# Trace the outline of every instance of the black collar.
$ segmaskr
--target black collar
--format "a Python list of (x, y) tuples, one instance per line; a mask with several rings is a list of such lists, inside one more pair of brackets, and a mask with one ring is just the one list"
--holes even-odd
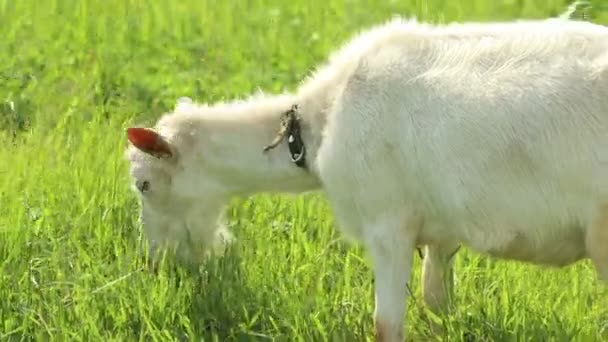
[(289, 117), (287, 120), (287, 130), (288, 146), (291, 155), (291, 159), (297, 166), (302, 168), (306, 168), (306, 149), (303, 141), (301, 135), (300, 119), (297, 113), (298, 106), (294, 105), (290, 110), (284, 114)]
[(305, 169), (307, 168), (306, 161), (306, 149), (301, 134), (300, 118), (297, 112), (298, 108), (298, 104), (294, 104), (288, 111), (284, 112), (280, 131), (271, 144), (264, 148), (264, 152), (274, 148), (279, 145), (282, 140), (287, 137), (288, 146), (290, 153), (292, 162), (297, 166)]

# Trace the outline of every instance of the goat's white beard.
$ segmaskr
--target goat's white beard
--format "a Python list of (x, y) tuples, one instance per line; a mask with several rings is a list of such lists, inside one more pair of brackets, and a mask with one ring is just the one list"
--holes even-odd
[(150, 243), (148, 251), (148, 266), (152, 271), (156, 271), (159, 265), (163, 260), (173, 262), (188, 269), (197, 269), (205, 264), (211, 256), (223, 256), (227, 248), (235, 239), (232, 233), (230, 232), (225, 224), (219, 224), (212, 239), (207, 246), (196, 246), (191, 244), (189, 240), (184, 240), (172, 242)]
[(220, 256), (224, 255), (225, 250), (228, 245), (235, 241), (235, 237), (229, 230), (225, 222), (217, 222), (217, 230), (215, 231), (215, 235), (209, 250), (208, 249), (209, 254)]
[(234, 240), (233, 234), (228, 229), (226, 224), (223, 220), (219, 219), (214, 224), (214, 228), (213, 233), (208, 235), (202, 243), (196, 244), (193, 240), (189, 239), (180, 241), (180, 246), (183, 245), (177, 252), (177, 260), (182, 264), (192, 267), (199, 267), (205, 264), (208, 259), (213, 256), (223, 256), (229, 243)]
[(150, 217), (150, 221), (142, 222), (143, 234), (148, 244), (148, 264), (152, 270), (156, 271), (160, 263), (164, 261), (170, 261), (190, 269), (198, 268), (206, 263), (210, 256), (223, 256), (229, 244), (236, 240), (226, 224), (224, 213), (222, 212), (213, 220), (194, 221), (197, 227), (187, 227), (186, 220), (176, 220), (172, 217), (161, 221), (159, 217)]

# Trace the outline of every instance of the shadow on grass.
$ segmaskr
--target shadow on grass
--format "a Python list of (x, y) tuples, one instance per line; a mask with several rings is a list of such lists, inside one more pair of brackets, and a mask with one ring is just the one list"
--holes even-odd
[(277, 312), (281, 312), (281, 304), (273, 300), (272, 289), (264, 288), (253, 288), (248, 282), (246, 269), (246, 261), (241, 258), (238, 242), (227, 248), (223, 255), (211, 257), (208, 261), (197, 270), (171, 262), (165, 258), (161, 267), (172, 288), (184, 295), (183, 291), (187, 291), (190, 299), (183, 311), (189, 322), (180, 322), (171, 333), (173, 338), (189, 340), (219, 341), (232, 340), (246, 341), (288, 338), (288, 330), (281, 326), (280, 319), (276, 319)]
[[(372, 336), (370, 330), (371, 316), (361, 312), (363, 305), (359, 308), (346, 307), (325, 302), (330, 298), (312, 297), (306, 300), (295, 294), (291, 297), (285, 293), (285, 286), (276, 286), (275, 281), (283, 281), (280, 274), (273, 275), (271, 279), (260, 276), (246, 269), (248, 264), (240, 252), (244, 246), (237, 241), (227, 249), (224, 255), (210, 258), (206, 264), (196, 271), (178, 266), (172, 263), (166, 265), (165, 275), (172, 282), (171, 287), (184, 294), (180, 288), (184, 288), (188, 293), (190, 300), (182, 312), (189, 322), (185, 323), (180, 322), (170, 333), (173, 338), (188, 340), (221, 341), (267, 341), (319, 340), (358, 341), (363, 337)], [(362, 316), (370, 321), (357, 323)], [(285, 282), (294, 281), (286, 278)]]

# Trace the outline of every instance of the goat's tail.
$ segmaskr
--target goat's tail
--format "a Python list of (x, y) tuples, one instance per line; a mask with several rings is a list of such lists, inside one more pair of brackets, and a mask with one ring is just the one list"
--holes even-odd
[(559, 19), (568, 20), (579, 20), (588, 21), (591, 19), (591, 15), (589, 11), (592, 7), (590, 1), (584, 0), (577, 0), (570, 4), (564, 13), (559, 16)]

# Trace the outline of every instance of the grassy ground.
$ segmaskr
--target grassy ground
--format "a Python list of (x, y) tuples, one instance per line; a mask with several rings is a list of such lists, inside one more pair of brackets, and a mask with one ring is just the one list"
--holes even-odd
[[(0, 340), (203, 340), (355, 341), (371, 339), (373, 302), (371, 269), (361, 249), (342, 242), (323, 198), (315, 194), (293, 198), (262, 196), (234, 203), (229, 216), (238, 241), (225, 258), (212, 261), (204, 273), (196, 276), (163, 268), (157, 277), (141, 270), (142, 262), (136, 258), (141, 239), (136, 221), (136, 201), (128, 190), (123, 150), (126, 144), (123, 130), (129, 123), (155, 119), (182, 95), (205, 101), (245, 95), (259, 87), (269, 92), (294, 87), (307, 71), (355, 31), (399, 13), (435, 21), (458, 20), (488, 20), (553, 16), (565, 9), (566, 0), (469, 0), (449, 1), (293, 0), (289, 3), (277, 0), (155, 0), (24, 1), (0, 0)], [(458, 282), (456, 311), (445, 320), (450, 340), (596, 341), (608, 337), (608, 288), (599, 286), (588, 262), (560, 270), (544, 270), (534, 266), (490, 260), (465, 251), (457, 256), (456, 267)], [(417, 259), (407, 329), (414, 340), (429, 340), (419, 295), (419, 263)], [(608, 23), (608, 10), (599, 8), (592, 12), (598, 22)]]

